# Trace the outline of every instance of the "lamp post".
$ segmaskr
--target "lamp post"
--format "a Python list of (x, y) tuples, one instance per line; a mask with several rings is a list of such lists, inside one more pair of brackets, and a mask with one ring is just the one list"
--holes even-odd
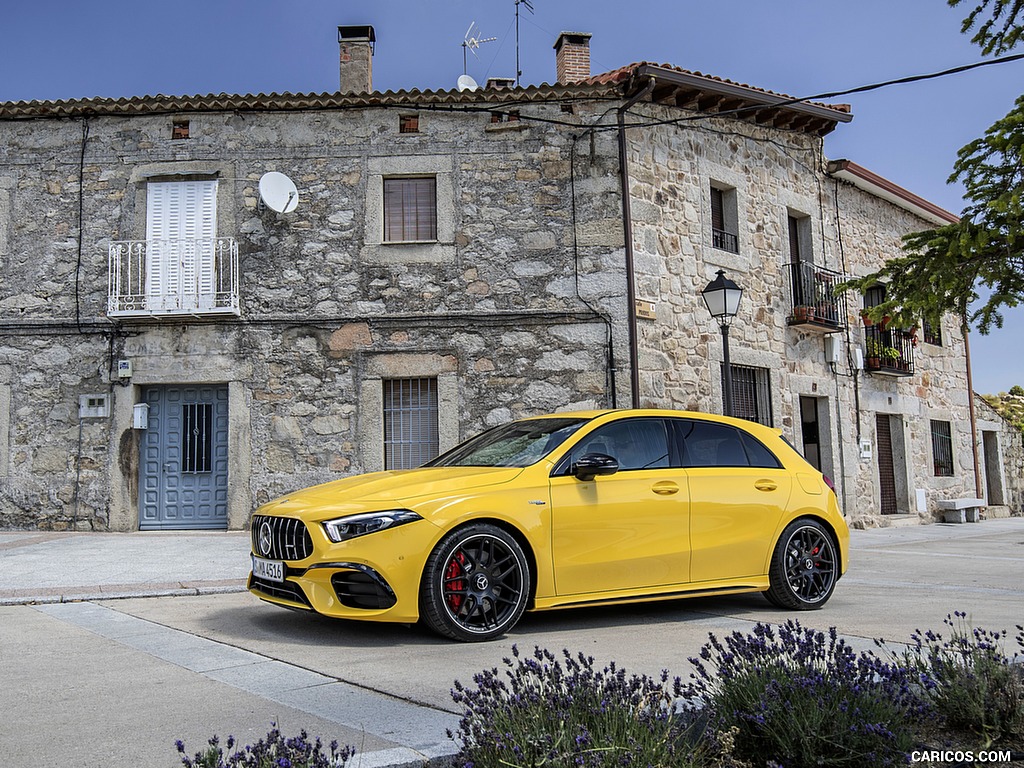
[(702, 297), (712, 317), (719, 320), (723, 343), (724, 379), (724, 412), (726, 416), (733, 416), (733, 404), (732, 375), (729, 350), (729, 338), (728, 333), (730, 320), (737, 314), (743, 291), (736, 283), (726, 277), (724, 270), (718, 270), (716, 278), (702, 291)]

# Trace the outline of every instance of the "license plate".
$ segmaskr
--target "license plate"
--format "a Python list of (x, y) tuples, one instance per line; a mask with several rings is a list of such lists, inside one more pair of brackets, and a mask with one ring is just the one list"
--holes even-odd
[(284, 582), (285, 578), (284, 573), (284, 565), (283, 561), (269, 560), (257, 557), (253, 554), (252, 559), (252, 572), (254, 577), (276, 582)]

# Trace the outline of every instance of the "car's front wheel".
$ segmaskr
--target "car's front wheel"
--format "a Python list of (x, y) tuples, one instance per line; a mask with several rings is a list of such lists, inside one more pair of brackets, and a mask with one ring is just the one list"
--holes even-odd
[(778, 541), (772, 556), (769, 572), (770, 587), (764, 594), (769, 601), (778, 606), (796, 610), (811, 610), (822, 607), (831, 596), (839, 575), (839, 564), (837, 550), (830, 533), (817, 521), (809, 519), (796, 520), (785, 528)]
[(530, 571), (525, 553), (514, 537), (495, 525), (480, 523), (457, 529), (442, 539), (429, 556), (424, 571), (421, 586), (421, 618), (426, 625), (443, 636), (462, 641), (483, 641), (502, 635), (516, 624), (527, 606), (530, 590)]

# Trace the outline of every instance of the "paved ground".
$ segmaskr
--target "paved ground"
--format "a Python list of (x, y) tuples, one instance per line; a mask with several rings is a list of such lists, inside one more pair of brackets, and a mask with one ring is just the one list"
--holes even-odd
[[(181, 737), (193, 752), (215, 733), (255, 741), (276, 721), (289, 736), (300, 729), (359, 747), (359, 767), (417, 765), (455, 749), (445, 731), (458, 723), (450, 692), (454, 679), (470, 684), (475, 671), (500, 665), (512, 647), (580, 650), (633, 672), (687, 674), (688, 662), (711, 633), (746, 632), (758, 621), (780, 622), (790, 617), (755, 595), (530, 615), (508, 636), (490, 643), (467, 645), (445, 642), (418, 628), (334, 621), (275, 608), (243, 592), (249, 539), (241, 533), (47, 534), (0, 531), (0, 754), (17, 766), (174, 766), (178, 763), (172, 742)], [(852, 566), (825, 610), (799, 615), (803, 624), (824, 629), (833, 625), (856, 647), (870, 648), (875, 637), (904, 642), (914, 629), (940, 628), (949, 611), (966, 610), (977, 625), (1000, 630), (1024, 622), (1024, 518), (853, 532)]]

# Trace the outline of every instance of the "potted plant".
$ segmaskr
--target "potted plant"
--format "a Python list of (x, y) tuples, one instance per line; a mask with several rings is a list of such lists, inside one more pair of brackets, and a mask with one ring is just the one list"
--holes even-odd
[(881, 365), (881, 356), (882, 344), (876, 339), (868, 339), (865, 346), (866, 360), (866, 367), (870, 370), (877, 370)]
[(815, 314), (815, 306), (802, 304), (794, 307), (794, 320), (800, 322), (813, 321)]

